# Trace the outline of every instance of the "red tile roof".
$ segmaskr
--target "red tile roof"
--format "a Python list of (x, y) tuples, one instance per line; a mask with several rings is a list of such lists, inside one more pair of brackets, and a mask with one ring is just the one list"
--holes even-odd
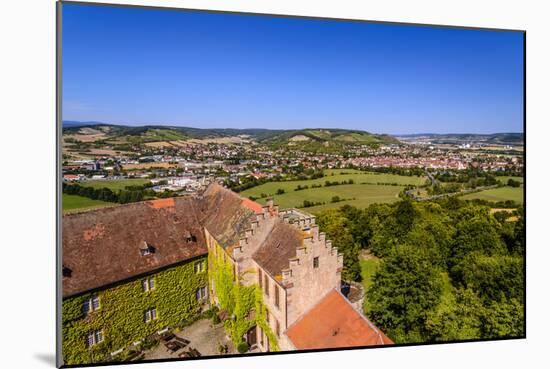
[(247, 198), (243, 198), (242, 204), (248, 208), (253, 211), (257, 214), (262, 214), (263, 212), (263, 210), (262, 205), (258, 204), (258, 203)]
[(339, 291), (333, 290), (287, 329), (286, 334), (298, 350), (313, 349), (340, 348), (363, 346), (394, 344), (391, 340), (372, 323), (354, 309), (347, 299)]
[[(67, 297), (127, 279), (203, 255), (207, 254), (202, 228), (197, 218), (196, 210), (199, 206), (198, 201), (191, 197), (181, 197), (141, 202), (63, 216), (62, 242), (63, 246), (63, 266), (72, 272), (70, 277), (63, 278), (63, 296)], [(140, 253), (143, 244), (149, 245), (156, 251), (144, 257)], [(195, 236), (195, 242), (187, 242), (188, 234)]]

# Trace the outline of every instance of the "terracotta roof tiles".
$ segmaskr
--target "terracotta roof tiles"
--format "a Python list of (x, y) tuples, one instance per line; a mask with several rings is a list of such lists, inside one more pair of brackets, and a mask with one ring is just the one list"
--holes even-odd
[[(63, 266), (71, 270), (71, 276), (63, 278), (63, 296), (66, 297), (123, 280), (202, 255), (207, 253), (202, 229), (195, 212), (198, 207), (197, 200), (191, 197), (182, 197), (135, 203), (64, 216), (62, 226)], [(189, 242), (185, 235), (189, 233), (196, 237), (196, 242)], [(153, 252), (146, 255), (142, 254), (143, 245)]]
[(336, 290), (332, 290), (312, 308), (287, 329), (286, 334), (298, 350), (314, 349), (341, 348), (393, 344), (393, 342), (371, 322), (354, 309), (347, 299)]

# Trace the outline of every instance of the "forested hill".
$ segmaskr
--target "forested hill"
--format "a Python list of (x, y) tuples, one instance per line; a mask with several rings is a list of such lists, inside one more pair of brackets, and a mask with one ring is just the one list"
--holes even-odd
[(245, 136), (266, 144), (276, 146), (291, 146), (300, 144), (300, 146), (326, 148), (354, 145), (397, 144), (398, 140), (391, 136), (374, 134), (359, 130), (333, 129), (320, 129), (284, 130), (253, 128), (242, 129), (226, 128), (211, 128), (205, 129), (189, 127), (155, 125), (133, 126), (118, 125), (96, 122), (84, 122), (66, 121), (63, 125), (63, 134), (78, 134), (86, 131), (100, 132), (108, 137), (104, 138), (127, 137), (137, 137), (146, 138), (150, 142), (154, 141), (195, 139), (237, 136)]

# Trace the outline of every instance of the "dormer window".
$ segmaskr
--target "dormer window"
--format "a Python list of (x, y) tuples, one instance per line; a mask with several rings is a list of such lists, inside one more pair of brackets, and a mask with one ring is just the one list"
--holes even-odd
[(70, 278), (72, 275), (72, 270), (69, 268), (65, 266), (63, 266), (62, 271), (62, 276), (68, 278)]
[(139, 246), (141, 256), (144, 256), (152, 254), (155, 252), (155, 248), (151, 245), (144, 241)]
[(193, 235), (188, 231), (186, 231), (184, 235), (184, 237), (187, 243), (192, 243), (196, 242), (196, 237)]

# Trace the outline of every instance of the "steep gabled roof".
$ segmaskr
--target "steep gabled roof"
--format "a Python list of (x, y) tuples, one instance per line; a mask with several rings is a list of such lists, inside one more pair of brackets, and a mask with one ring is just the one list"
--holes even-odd
[[(197, 214), (199, 207), (198, 200), (193, 197), (180, 197), (135, 203), (63, 216), (62, 244), (63, 266), (71, 271), (70, 277), (63, 277), (63, 296), (66, 297), (124, 280), (208, 253)], [(196, 237), (195, 242), (188, 242), (188, 232)]]
[(289, 259), (296, 257), (296, 249), (302, 246), (303, 238), (302, 233), (297, 229), (281, 220), (277, 220), (269, 234), (259, 249), (252, 256), (254, 260), (266, 271), (274, 277), (281, 274), (282, 270), (289, 267)]
[(237, 194), (217, 184), (211, 184), (203, 194), (202, 205), (202, 223), (211, 235), (224, 247), (234, 246), (243, 234), (245, 230), (250, 228), (250, 222), (255, 219), (256, 210), (250, 203), (256, 204), (261, 209), (260, 205), (249, 200), (241, 197)]
[(287, 329), (286, 334), (298, 350), (313, 349), (339, 348), (394, 344), (393, 342), (371, 322), (365, 317), (356, 311), (345, 297), (338, 291), (332, 290), (313, 307)]

